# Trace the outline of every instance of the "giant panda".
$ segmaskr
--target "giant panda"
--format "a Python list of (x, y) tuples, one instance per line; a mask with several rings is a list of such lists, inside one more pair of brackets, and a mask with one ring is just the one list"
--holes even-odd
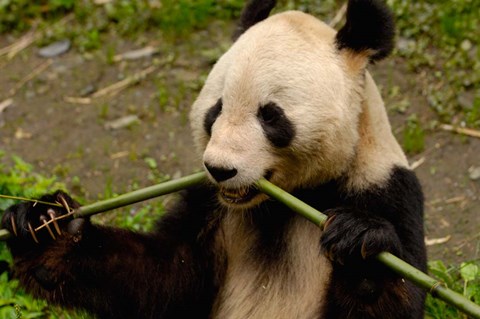
[[(154, 232), (145, 234), (93, 224), (87, 219), (59, 220), (60, 232), (54, 238), (44, 229), (33, 238), (28, 230), (55, 216), (66, 214), (65, 209), (22, 203), (8, 209), (2, 219), (3, 226), (17, 233), (8, 243), (15, 261), (14, 271), (23, 286), (36, 296), (67, 307), (83, 308), (103, 318), (276, 318), (423, 318), (424, 292), (376, 261), (374, 256), (383, 251), (391, 252), (424, 271), (426, 259), (423, 239), (423, 200), (421, 188), (391, 130), (380, 94), (366, 66), (389, 55), (392, 49), (394, 33), (391, 13), (380, 0), (349, 0), (345, 24), (338, 32), (306, 13), (291, 11), (268, 16), (275, 4), (272, 0), (252, 0), (244, 8), (232, 47), (216, 63), (192, 108), (190, 118), (194, 139), (209, 179), (202, 185), (186, 190), (178, 201), (159, 222)], [(318, 228), (276, 201), (257, 191), (253, 185), (262, 176), (328, 215), (324, 229)], [(71, 207), (79, 206), (66, 193), (59, 192), (42, 197), (43, 201), (60, 201)]]

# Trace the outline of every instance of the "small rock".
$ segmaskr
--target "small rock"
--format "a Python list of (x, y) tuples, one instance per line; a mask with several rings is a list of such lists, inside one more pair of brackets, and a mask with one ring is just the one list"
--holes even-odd
[(469, 177), (470, 179), (475, 181), (480, 179), (480, 166), (472, 166), (468, 169)]
[(140, 121), (137, 115), (130, 115), (111, 121), (110, 121), (105, 124), (105, 128), (114, 130), (119, 129), (130, 126), (132, 124), (140, 122)]
[(38, 54), (42, 57), (46, 58), (50, 58), (58, 56), (65, 53), (69, 50), (71, 46), (71, 42), (68, 38), (64, 40), (58, 41), (51, 44), (40, 49), (39, 48)]
[(468, 51), (472, 48), (472, 44), (468, 39), (464, 39), (466, 40), (463, 40), (460, 46), (461, 46), (462, 50), (467, 51)]

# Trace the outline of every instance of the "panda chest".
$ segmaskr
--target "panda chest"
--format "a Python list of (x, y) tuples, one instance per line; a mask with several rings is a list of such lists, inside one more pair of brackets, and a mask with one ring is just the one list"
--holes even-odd
[[(268, 247), (268, 243), (259, 245), (258, 241), (261, 235), (237, 215), (225, 219), (217, 235), (217, 243), (225, 252), (227, 263), (226, 272), (213, 308), (213, 318), (227, 318), (231, 319), (242, 318), (260, 319), (269, 318), (300, 318), (320, 318), (325, 295), (331, 272), (331, 267), (328, 261), (320, 252), (320, 232), (319, 228), (303, 219), (294, 217), (289, 223), (288, 227), (283, 233), (284, 238), (279, 239), (276, 247)], [(274, 248), (276, 259), (267, 249)]]

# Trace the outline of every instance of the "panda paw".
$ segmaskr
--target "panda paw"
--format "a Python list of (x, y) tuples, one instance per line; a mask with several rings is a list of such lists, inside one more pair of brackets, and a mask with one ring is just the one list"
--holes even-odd
[(332, 261), (343, 265), (352, 261), (361, 259), (365, 260), (384, 251), (390, 252), (400, 257), (401, 255), (401, 243), (392, 224), (388, 221), (380, 217), (370, 215), (364, 212), (352, 211), (348, 209), (335, 209), (328, 212), (329, 217), (324, 226), (324, 231), (321, 238), (321, 244), (324, 252), (328, 259)]
[[(61, 191), (57, 192), (41, 197), (38, 202), (25, 202), (11, 206), (5, 212), (2, 218), (2, 227), (6, 228), (12, 235), (8, 242), (13, 254), (23, 253), (45, 245), (66, 235), (70, 235), (73, 239), (78, 241), (81, 236), (85, 219), (73, 219), (73, 210), (81, 206), (68, 195)], [(58, 205), (49, 205), (44, 203), (54, 203)]]

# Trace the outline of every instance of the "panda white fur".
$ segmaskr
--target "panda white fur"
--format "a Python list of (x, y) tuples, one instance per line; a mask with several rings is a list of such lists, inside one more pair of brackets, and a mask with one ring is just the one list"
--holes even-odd
[[(15, 259), (15, 274), (33, 294), (68, 307), (80, 307), (107, 318), (423, 318), (424, 293), (377, 262), (373, 256), (384, 250), (394, 253), (420, 269), (425, 270), (425, 248), (423, 242), (423, 198), (419, 184), (391, 131), (382, 100), (365, 66), (388, 55), (392, 49), (393, 25), (391, 14), (382, 2), (375, 0), (349, 0), (346, 25), (337, 33), (326, 24), (305, 13), (290, 11), (267, 17), (276, 1), (252, 0), (244, 8), (234, 44), (216, 63), (192, 109), (190, 118), (195, 142), (211, 181), (187, 191), (177, 205), (160, 221), (154, 234), (138, 234), (92, 224), (87, 220), (63, 221), (64, 235), (52, 241), (46, 233), (38, 234), (40, 244), (34, 245), (27, 224), (38, 225), (47, 208), (42, 205), (21, 204), (11, 207), (3, 217), (3, 226), (12, 230), (11, 218), (15, 218), (20, 234), (8, 242)], [(262, 176), (327, 214), (329, 218), (323, 231), (280, 204), (255, 190), (253, 184)], [(73, 206), (78, 205), (65, 194), (60, 192), (45, 196), (42, 200), (55, 200), (62, 196)], [(65, 213), (55, 207), (55, 214)]]

